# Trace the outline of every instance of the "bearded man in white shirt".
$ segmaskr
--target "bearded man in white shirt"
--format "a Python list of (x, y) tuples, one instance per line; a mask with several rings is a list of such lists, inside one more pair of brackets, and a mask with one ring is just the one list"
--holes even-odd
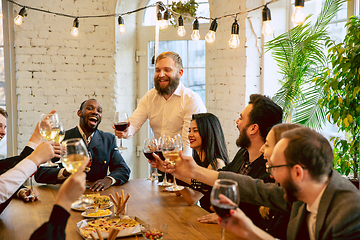
[(163, 52), (156, 58), (155, 67), (154, 82), (155, 88), (148, 91), (140, 101), (136, 109), (129, 119), (130, 125), (125, 131), (121, 131), (115, 130), (115, 135), (119, 138), (131, 138), (138, 132), (147, 119), (149, 119), (150, 126), (156, 138), (166, 135), (171, 135), (180, 134), (183, 142), (183, 154), (191, 156), (192, 152), (188, 138), (188, 131), (191, 119), (193, 114), (206, 112), (206, 109), (199, 95), (182, 84), (180, 80), (183, 74), (183, 67), (181, 58), (176, 52)]

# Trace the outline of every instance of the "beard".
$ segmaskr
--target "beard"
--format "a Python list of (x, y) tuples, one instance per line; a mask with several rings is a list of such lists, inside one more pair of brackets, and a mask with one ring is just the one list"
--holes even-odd
[(164, 96), (164, 95), (168, 95), (172, 94), (175, 89), (176, 89), (179, 84), (180, 80), (179, 73), (177, 73), (175, 77), (171, 78), (168, 78), (169, 83), (166, 87), (162, 88), (160, 85), (160, 78), (158, 77), (154, 77), (155, 89), (157, 90), (158, 94)]
[(293, 203), (298, 200), (296, 196), (299, 191), (297, 186), (295, 185), (293, 181), (288, 174), (288, 177), (287, 177), (282, 185), (284, 192), (284, 197), (285, 201), (290, 202), (288, 203)]
[(247, 137), (247, 133), (246, 131), (247, 127), (246, 127), (242, 130), (241, 130), (240, 134), (237, 140), (236, 139), (236, 144), (240, 149), (240, 147), (243, 148), (249, 148), (251, 144), (251, 142), (248, 136)]

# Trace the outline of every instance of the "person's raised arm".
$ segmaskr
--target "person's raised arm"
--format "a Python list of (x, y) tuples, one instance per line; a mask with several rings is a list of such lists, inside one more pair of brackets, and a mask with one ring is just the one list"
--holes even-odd
[(217, 171), (208, 169), (197, 165), (193, 158), (188, 156), (184, 156), (181, 151), (180, 154), (181, 160), (176, 163), (176, 166), (171, 164), (167, 161), (163, 162), (166, 168), (169, 173), (173, 173), (175, 168), (175, 173), (178, 178), (184, 181), (182, 178), (192, 179), (196, 179), (196, 180), (211, 186), (213, 186), (214, 183), (218, 178), (219, 173)]

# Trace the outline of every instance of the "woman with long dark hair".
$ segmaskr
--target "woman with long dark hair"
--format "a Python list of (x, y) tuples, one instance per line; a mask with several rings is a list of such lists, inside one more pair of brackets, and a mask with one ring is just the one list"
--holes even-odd
[[(197, 164), (203, 167), (216, 170), (223, 167), (229, 163), (225, 139), (219, 119), (211, 113), (192, 114), (192, 120), (190, 124), (188, 137), (190, 142), (190, 146), (193, 150), (193, 157)], [(193, 205), (200, 200), (201, 207), (210, 212), (210, 197), (211, 187), (196, 181), (192, 181), (191, 188), (187, 187), (180, 192), (183, 196), (189, 205)]]

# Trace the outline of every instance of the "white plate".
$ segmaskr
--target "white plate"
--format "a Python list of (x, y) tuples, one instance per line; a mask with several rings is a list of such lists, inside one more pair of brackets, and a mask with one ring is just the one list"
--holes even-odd
[(98, 216), (90, 216), (85, 213), (87, 212), (82, 212), (82, 214), (80, 214), (84, 217), (91, 218), (100, 218), (107, 217), (112, 215), (112, 213), (110, 210), (110, 214)]
[[(71, 210), (72, 209), (76, 211), (85, 211), (85, 206), (90, 206), (88, 205), (83, 205), (81, 202), (81, 200), (79, 200), (75, 201), (71, 206)], [(104, 207), (100, 208), (100, 209), (104, 210), (105, 209), (111, 208), (113, 206), (113, 202), (110, 201), (108, 205)], [(93, 206), (95, 205), (90, 205)]]

